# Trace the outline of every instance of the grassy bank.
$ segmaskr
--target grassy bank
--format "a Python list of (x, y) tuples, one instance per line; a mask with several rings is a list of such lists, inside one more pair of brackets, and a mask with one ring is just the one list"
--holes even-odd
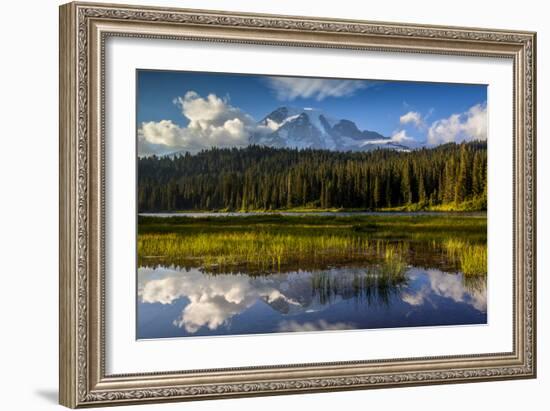
[(182, 234), (227, 232), (267, 231), (291, 235), (308, 234), (312, 235), (327, 234), (339, 235), (346, 234), (368, 234), (371, 238), (390, 239), (443, 240), (447, 238), (467, 236), (469, 240), (483, 243), (486, 239), (486, 218), (484, 214), (472, 216), (452, 213), (439, 215), (369, 215), (341, 216), (337, 214), (327, 216), (311, 215), (286, 215), (274, 214), (239, 216), (209, 216), (201, 218), (182, 216), (160, 218), (156, 217), (139, 216), (138, 227), (139, 234), (156, 233), (169, 233)]
[[(462, 216), (458, 215), (372, 216), (287, 216), (263, 215), (231, 217), (173, 217), (167, 218), (139, 217), (138, 255), (141, 262), (179, 263), (208, 268), (243, 268), (254, 271), (291, 269), (365, 263), (376, 265), (383, 271), (397, 275), (409, 264), (430, 265), (431, 261), (459, 269), (469, 276), (486, 273), (486, 219), (482, 216)], [(482, 254), (485, 249), (485, 261)]]
[(184, 210), (178, 211), (169, 211), (176, 213), (187, 213), (191, 212), (196, 213), (242, 213), (276, 213), (280, 212), (289, 213), (329, 213), (364, 212), (419, 212), (424, 211), (447, 212), (486, 212), (487, 208), (486, 200), (480, 199), (475, 199), (458, 203), (454, 202), (431, 204), (428, 202), (421, 202), (392, 207), (368, 208), (356, 208), (334, 207), (325, 208), (312, 206), (301, 206), (273, 209), (254, 208), (238, 209), (232, 209), (226, 208), (213, 210), (209, 209)]
[(409, 204), (397, 207), (385, 208), (378, 209), (380, 211), (389, 212), (393, 211), (406, 212), (433, 211), (438, 212), (485, 212), (487, 209), (487, 204), (485, 199), (481, 198), (482, 199), (475, 199), (462, 202), (459, 203), (453, 202), (438, 204), (431, 204), (427, 202)]

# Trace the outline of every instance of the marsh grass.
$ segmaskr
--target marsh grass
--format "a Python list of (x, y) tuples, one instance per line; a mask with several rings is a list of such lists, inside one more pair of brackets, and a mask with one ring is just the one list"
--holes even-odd
[(339, 297), (346, 299), (353, 297), (357, 300), (366, 301), (369, 305), (375, 303), (377, 304), (382, 303), (388, 306), (392, 296), (400, 293), (401, 288), (406, 285), (407, 279), (403, 272), (399, 276), (397, 272), (386, 271), (371, 267), (367, 269), (350, 270), (350, 275), (335, 275), (329, 271), (320, 271), (313, 274), (311, 280), (312, 289), (315, 295), (319, 297), (319, 303), (324, 304), (334, 301)]
[(379, 266), (382, 274), (389, 277), (402, 275), (408, 265), (430, 266), (437, 263), (439, 267), (448, 268), (448, 262), (468, 275), (486, 274), (486, 220), (483, 216), (402, 216), (307, 216), (255, 215), (232, 217), (175, 217), (167, 218), (139, 217), (138, 256), (141, 264), (170, 264), (175, 263), (203, 268), (210, 271), (235, 271), (245, 269), (250, 272), (273, 272), (287, 270), (313, 268), (321, 269), (334, 266), (366, 263)]
[(229, 228), (233, 230), (250, 230), (252, 225), (258, 229), (266, 229), (282, 231), (291, 229), (293, 233), (297, 230), (316, 228), (336, 229), (359, 232), (375, 233), (378, 238), (387, 235), (405, 235), (410, 234), (425, 235), (429, 238), (442, 232), (449, 236), (473, 235), (480, 236), (486, 236), (486, 214), (478, 214), (470, 216), (457, 213), (443, 213), (439, 215), (406, 215), (400, 214), (343, 216), (334, 213), (333, 215), (290, 215), (272, 214), (258, 215), (190, 217), (184, 216), (164, 217), (138, 216), (138, 227), (139, 233), (156, 232), (165, 232), (172, 233), (193, 230), (208, 231), (225, 230)]
[(171, 234), (141, 234), (138, 239), (138, 254), (143, 257), (152, 256), (162, 256), (168, 259), (194, 260), (202, 266), (249, 266), (263, 269), (280, 270), (282, 266), (312, 262), (338, 262), (363, 260), (371, 251), (368, 239), (364, 237), (329, 235), (294, 235), (260, 231), (256, 232), (233, 232), (199, 233), (193, 235)]
[(382, 272), (384, 275), (392, 277), (402, 277), (407, 267), (407, 259), (406, 257), (409, 252), (409, 243), (402, 242), (395, 244), (384, 244), (384, 260), (381, 266)]
[(483, 275), (487, 273), (487, 246), (484, 244), (471, 244), (462, 240), (450, 239), (443, 243), (444, 246), (450, 259), (459, 263), (460, 270), (462, 271), (465, 276)]

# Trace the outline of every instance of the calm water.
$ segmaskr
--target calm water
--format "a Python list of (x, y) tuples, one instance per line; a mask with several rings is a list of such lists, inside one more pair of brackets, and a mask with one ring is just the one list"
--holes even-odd
[(344, 267), (259, 275), (250, 275), (242, 272), (211, 274), (198, 268), (158, 267), (140, 267), (138, 271), (138, 312), (137, 337), (141, 339), (190, 336), (230, 335), (264, 333), (448, 325), (483, 324), (487, 322), (486, 293), (486, 277), (465, 278), (461, 273), (408, 266), (402, 276), (389, 278), (383, 275), (374, 267)]

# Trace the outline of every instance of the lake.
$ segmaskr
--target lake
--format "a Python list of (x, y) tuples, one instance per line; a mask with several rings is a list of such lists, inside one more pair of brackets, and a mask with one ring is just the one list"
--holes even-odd
[(138, 272), (138, 339), (174, 337), (248, 334), (282, 332), (337, 330), (469, 324), (485, 324), (487, 319), (485, 281), (467, 281), (462, 274), (415, 267), (408, 268), (402, 281), (387, 282), (360, 268), (337, 268), (325, 270), (303, 271), (254, 276), (243, 273), (221, 274), (207, 274), (196, 268), (157, 267), (153, 268), (141, 267)]
[(137, 339), (317, 331), (451, 325), (487, 324), (487, 268), (486, 217), (482, 214), (473, 215), (409, 213), (405, 215), (331, 213), (330, 217), (319, 213), (303, 215), (257, 214), (219, 215), (197, 218), (179, 213), (173, 218), (141, 216), (138, 223)]

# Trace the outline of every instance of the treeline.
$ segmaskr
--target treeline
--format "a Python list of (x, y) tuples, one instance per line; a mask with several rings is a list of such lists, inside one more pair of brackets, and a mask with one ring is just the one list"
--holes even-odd
[(375, 209), (415, 205), (419, 208), (470, 203), (470, 209), (486, 209), (487, 185), (487, 147), (484, 141), (458, 144), (451, 143), (434, 148), (402, 152), (379, 150), (367, 152), (334, 152), (323, 150), (278, 149), (252, 145), (241, 149), (210, 149), (194, 155), (188, 154), (171, 157), (150, 157), (138, 159), (138, 207), (140, 212), (188, 210), (271, 210), (301, 207)]

